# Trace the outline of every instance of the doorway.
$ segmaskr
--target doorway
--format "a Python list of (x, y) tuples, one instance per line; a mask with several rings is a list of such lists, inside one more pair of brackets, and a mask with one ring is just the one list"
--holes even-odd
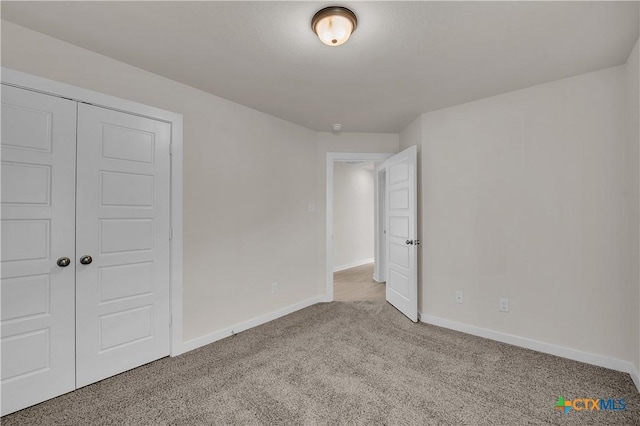
[(333, 232), (334, 250), (334, 301), (383, 300), (385, 296), (384, 285), (374, 280), (374, 258), (375, 176), (375, 165), (373, 161), (336, 161), (334, 165), (334, 228)]
[(326, 301), (334, 301), (384, 299), (385, 290), (383, 277), (380, 272), (381, 268), (381, 252), (384, 248), (383, 236), (384, 221), (380, 215), (381, 196), (380, 177), (375, 168), (394, 154), (327, 153), (327, 205), (326, 218), (327, 222), (326, 257)]

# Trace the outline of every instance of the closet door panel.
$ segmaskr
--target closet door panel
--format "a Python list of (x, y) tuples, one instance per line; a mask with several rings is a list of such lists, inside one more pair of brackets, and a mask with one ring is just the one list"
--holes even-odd
[(78, 179), (77, 262), (84, 254), (93, 257), (90, 264), (77, 263), (77, 387), (83, 386), (165, 356), (169, 355), (169, 252), (170, 124), (84, 104), (80, 104), (78, 115)]
[[(76, 102), (4, 85), (2, 89), (1, 182), (1, 309), (1, 370), (2, 416), (75, 389), (75, 276), (73, 262), (75, 255), (75, 198)], [(65, 267), (57, 265), (57, 259), (68, 257), (71, 263)]]

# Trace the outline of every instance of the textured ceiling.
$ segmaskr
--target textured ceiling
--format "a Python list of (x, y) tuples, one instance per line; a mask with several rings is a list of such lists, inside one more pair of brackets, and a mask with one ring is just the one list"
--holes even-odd
[(398, 132), (421, 113), (624, 63), (638, 36), (638, 2), (338, 2), (351, 8), (359, 18), (358, 29), (344, 46), (334, 48), (323, 45), (310, 30), (310, 20), (316, 11), (333, 3), (325, 2), (2, 2), (2, 18), (18, 24), (293, 122), (317, 130), (330, 131), (332, 123), (342, 123), (344, 132)]

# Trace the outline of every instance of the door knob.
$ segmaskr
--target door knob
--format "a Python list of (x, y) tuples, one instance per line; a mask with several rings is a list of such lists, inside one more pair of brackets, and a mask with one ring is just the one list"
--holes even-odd
[(71, 260), (67, 257), (61, 257), (56, 262), (59, 267), (67, 267), (71, 262)]
[(80, 263), (86, 265), (91, 264), (93, 259), (92, 258), (90, 255), (85, 255), (80, 258)]
[(414, 241), (412, 240), (406, 240), (406, 244), (409, 245), (413, 245), (414, 243)]

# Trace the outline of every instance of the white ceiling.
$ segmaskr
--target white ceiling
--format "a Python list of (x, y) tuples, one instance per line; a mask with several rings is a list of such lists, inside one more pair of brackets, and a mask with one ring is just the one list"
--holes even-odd
[(322, 44), (310, 30), (310, 20), (316, 11), (332, 2), (2, 2), (2, 18), (18, 24), (198, 88), (315, 130), (330, 131), (332, 123), (342, 123), (344, 132), (398, 132), (421, 113), (459, 104), (469, 101), (624, 63), (639, 35), (638, 2), (338, 2), (351, 8), (358, 15), (359, 25), (351, 39), (342, 47), (329, 47)]

